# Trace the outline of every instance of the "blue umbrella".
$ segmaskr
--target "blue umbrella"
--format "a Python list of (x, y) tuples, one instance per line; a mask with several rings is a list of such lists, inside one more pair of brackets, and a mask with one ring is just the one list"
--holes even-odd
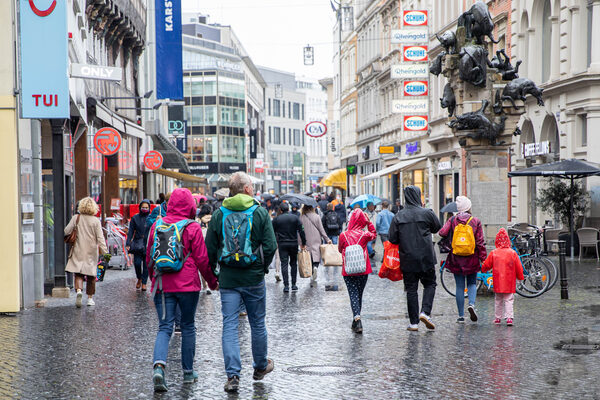
[(364, 194), (359, 196), (355, 197), (350, 205), (353, 208), (356, 204), (360, 204), (360, 208), (366, 208), (368, 203), (372, 203), (376, 205), (380, 204), (382, 201), (379, 197), (369, 194)]

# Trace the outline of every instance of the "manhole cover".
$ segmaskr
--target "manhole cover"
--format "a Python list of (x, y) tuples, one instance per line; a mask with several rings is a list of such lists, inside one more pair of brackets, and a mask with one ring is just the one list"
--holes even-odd
[(296, 374), (305, 375), (331, 376), (342, 375), (350, 375), (359, 374), (367, 371), (367, 369), (363, 367), (346, 366), (336, 365), (306, 365), (302, 366), (298, 366), (292, 367), (287, 368), (287, 372)]
[(561, 342), (554, 346), (556, 349), (566, 351), (573, 354), (590, 354), (593, 352), (600, 350), (600, 343), (587, 343), (587, 341), (580, 341), (579, 344), (576, 340), (571, 342)]

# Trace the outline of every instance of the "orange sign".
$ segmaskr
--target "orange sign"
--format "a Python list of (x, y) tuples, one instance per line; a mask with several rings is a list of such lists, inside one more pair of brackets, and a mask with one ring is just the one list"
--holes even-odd
[(163, 157), (161, 153), (155, 150), (147, 152), (144, 156), (144, 164), (148, 170), (155, 170), (161, 168), (161, 167), (163, 163)]
[(110, 156), (116, 154), (119, 150), (121, 146), (122, 140), (121, 136), (118, 131), (112, 128), (107, 127), (99, 129), (94, 136), (94, 146), (97, 151), (101, 154), (105, 156)]
[(395, 153), (395, 149), (394, 146), (380, 146), (379, 149), (379, 153), (382, 154), (393, 154)]

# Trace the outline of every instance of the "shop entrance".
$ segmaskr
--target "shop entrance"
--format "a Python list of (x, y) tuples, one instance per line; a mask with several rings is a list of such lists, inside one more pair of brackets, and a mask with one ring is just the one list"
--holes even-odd
[[(438, 180), (439, 208), (441, 210), (444, 206), (453, 201), (459, 192), (459, 173), (454, 173), (452, 174), (440, 175)], [(440, 221), (445, 222), (444, 215), (440, 212), (439, 215)]]

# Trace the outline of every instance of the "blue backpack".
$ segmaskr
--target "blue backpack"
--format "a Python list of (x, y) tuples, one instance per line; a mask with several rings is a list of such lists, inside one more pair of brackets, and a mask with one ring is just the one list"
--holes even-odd
[(221, 255), (219, 259), (219, 263), (228, 267), (247, 268), (251, 266), (258, 258), (258, 254), (262, 249), (261, 245), (253, 254), (251, 244), (251, 235), (254, 211), (259, 207), (255, 205), (243, 211), (232, 211), (222, 206), (220, 209), (223, 214), (222, 230), (223, 242), (223, 246)]
[(162, 218), (158, 215), (153, 237), (153, 243), (151, 251), (151, 259), (149, 268), (154, 268), (155, 274), (157, 278), (157, 282), (154, 287), (152, 293), (154, 295), (158, 289), (162, 292), (163, 300), (163, 319), (166, 318), (164, 294), (162, 284), (162, 274), (169, 273), (176, 273), (181, 271), (185, 262), (191, 253), (184, 256), (183, 251), (182, 236), (185, 229), (194, 220), (185, 219), (172, 224), (165, 223)]

